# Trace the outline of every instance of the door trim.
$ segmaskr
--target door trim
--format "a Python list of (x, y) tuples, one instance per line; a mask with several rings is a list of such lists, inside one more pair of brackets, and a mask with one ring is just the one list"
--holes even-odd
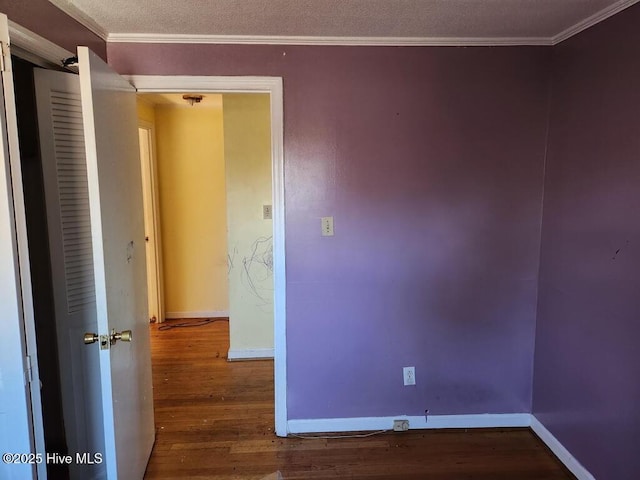
[(237, 76), (184, 76), (132, 75), (123, 77), (132, 83), (140, 93), (182, 93), (186, 91), (195, 91), (205, 93), (269, 93), (271, 98), (271, 142), (273, 209), (273, 239), (274, 249), (273, 253), (274, 273), (274, 355), (275, 397), (275, 428), (277, 436), (286, 436), (288, 432), (287, 424), (286, 337), (286, 281), (285, 258), (285, 212), (284, 189), (284, 146), (283, 123), (284, 118), (283, 95), (283, 81), (281, 77)]

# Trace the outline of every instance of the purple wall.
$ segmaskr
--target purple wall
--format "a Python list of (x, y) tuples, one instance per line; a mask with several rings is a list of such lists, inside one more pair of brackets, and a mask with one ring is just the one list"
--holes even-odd
[(97, 36), (46, 0), (0, 0), (0, 12), (5, 13), (9, 19), (74, 53), (78, 45), (87, 46), (104, 59), (106, 59), (106, 44), (101, 38)]
[[(287, 274), (288, 396), (289, 418), (320, 418), (423, 414), (426, 407), (434, 414), (530, 412), (540, 230), (542, 175), (547, 114), (549, 50), (542, 48), (417, 48), (172, 45), (112, 44), (108, 49), (110, 64), (122, 74), (269, 75), (284, 76)], [(320, 237), (320, 216), (334, 215), (336, 237)], [(402, 387), (402, 366), (416, 365), (417, 387)]]
[(640, 4), (561, 44), (553, 49), (553, 94), (545, 193), (543, 235), (536, 344), (533, 412), (537, 417), (597, 479), (640, 479), (640, 346), (640, 27)]

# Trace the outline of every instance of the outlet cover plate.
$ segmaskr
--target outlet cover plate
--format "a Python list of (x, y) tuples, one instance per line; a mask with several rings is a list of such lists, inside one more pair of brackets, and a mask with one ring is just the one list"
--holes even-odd
[(409, 420), (394, 420), (393, 423), (393, 431), (400, 432), (408, 431), (409, 429)]
[(404, 385), (407, 386), (416, 385), (415, 368), (416, 367), (410, 366), (408, 367), (403, 367), (403, 373)]

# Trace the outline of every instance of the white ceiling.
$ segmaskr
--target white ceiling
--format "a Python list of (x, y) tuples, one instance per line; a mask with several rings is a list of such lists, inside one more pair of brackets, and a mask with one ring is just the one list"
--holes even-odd
[(144, 37), (199, 36), (330, 37), (383, 39), (489, 39), (488, 43), (509, 43), (509, 39), (526, 43), (525, 39), (537, 39), (554, 43), (634, 3), (639, 0), (107, 0), (48, 0), (69, 12), (88, 17), (114, 41), (122, 40), (134, 34)]

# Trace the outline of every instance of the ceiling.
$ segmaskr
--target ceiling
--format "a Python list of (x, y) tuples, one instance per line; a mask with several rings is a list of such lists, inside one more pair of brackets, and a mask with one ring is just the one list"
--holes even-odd
[(383, 44), (448, 44), (549, 44), (556, 43), (638, 1), (634, 0), (179, 0), (48, 0), (78, 19), (82, 18), (110, 41), (160, 41), (201, 36), (217, 39), (228, 37), (229, 43), (278, 43), (278, 38), (286, 43), (286, 36), (294, 43), (322, 43), (322, 39), (348, 44), (358, 43)]

